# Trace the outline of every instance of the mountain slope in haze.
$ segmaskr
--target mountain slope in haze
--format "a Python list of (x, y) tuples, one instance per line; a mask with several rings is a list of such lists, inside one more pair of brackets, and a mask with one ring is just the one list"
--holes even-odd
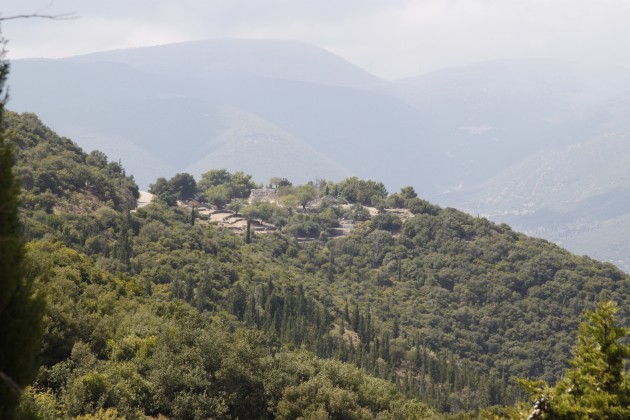
[[(267, 180), (272, 177), (289, 173), (296, 175), (295, 181), (301, 183), (319, 178), (326, 179), (341, 179), (351, 176), (351, 172), (282, 129), (267, 122), (256, 116), (238, 109), (225, 107), (221, 112), (221, 120), (225, 122), (225, 128), (219, 131), (215, 137), (218, 147), (198, 161), (187, 166), (184, 170), (198, 178), (209, 168), (224, 168), (234, 172), (247, 168), (248, 172), (256, 179)], [(318, 162), (315, 167), (312, 162)]]
[(13, 63), (11, 86), (14, 93), (10, 107), (17, 111), (34, 110), (44, 118), (51, 121), (54, 128), (65, 135), (80, 139), (82, 148), (101, 150), (128, 165), (141, 184), (152, 182), (158, 173), (170, 173), (183, 164), (179, 151), (183, 148), (197, 144), (203, 147), (217, 125), (217, 121), (203, 114), (203, 105), (200, 101), (177, 94), (169, 88), (170, 84), (158, 77), (153, 77), (123, 64), (111, 63), (67, 63), (56, 60), (26, 60)]
[[(180, 84), (162, 76), (151, 76), (121, 63), (70, 63), (54, 60), (16, 61), (12, 81), (13, 99), (11, 103), (13, 110), (27, 108), (30, 103), (42, 109), (41, 116), (54, 121), (55, 128), (74, 138), (79, 138), (84, 148), (101, 150), (122, 160), (138, 176), (140, 185), (147, 185), (163, 174), (191, 170), (197, 175), (211, 168), (222, 167), (232, 170), (246, 170), (265, 182), (271, 176), (293, 174), (296, 180), (305, 181), (326, 174), (338, 180), (352, 173), (290, 134), (268, 122), (236, 107), (222, 103), (219, 94), (210, 99), (191, 93), (194, 87)], [(247, 141), (253, 137), (271, 140), (255, 145)], [(278, 158), (270, 165), (269, 158), (262, 160), (265, 156)], [(208, 166), (204, 167), (200, 162), (207, 162)]]
[(333, 159), (359, 176), (368, 177), (378, 174), (390, 188), (401, 187), (410, 173), (417, 179), (417, 188), (423, 192), (436, 191), (435, 177), (430, 177), (436, 158), (432, 124), (411, 106), (392, 96), (359, 89), (328, 85), (321, 85), (283, 80), (249, 79), (231, 83), (216, 83), (210, 86), (208, 94), (253, 113), (290, 132), (321, 153)]
[[(255, 42), (227, 40), (112, 52), (59, 60), (23, 60), (15, 62), (11, 82), (13, 99), (10, 106), (17, 111), (36, 111), (62, 133), (75, 136), (84, 147), (98, 147), (124, 162), (142, 186), (152, 182), (158, 172), (165, 174), (181, 171), (200, 161), (215, 162), (225, 159), (225, 154), (213, 156), (229, 139), (224, 135), (243, 131), (236, 127), (229, 127), (236, 119), (222, 120), (239, 109), (245, 114), (251, 114), (263, 125), (256, 129), (264, 136), (276, 136), (280, 131), (293, 139), (286, 146), (301, 144), (287, 155), (295, 156), (305, 154), (301, 164), (280, 161), (273, 168), (277, 175), (301, 179), (325, 172), (331, 175), (352, 173), (367, 177), (372, 173), (385, 173), (383, 179), (395, 187), (415, 162), (428, 162), (417, 166), (419, 176), (430, 189), (428, 148), (429, 140), (425, 121), (413, 107), (394, 97), (346, 86), (353, 82), (367, 83), (380, 81), (332, 55), (298, 43)], [(242, 48), (256, 52), (242, 59), (263, 63), (259, 66), (237, 60), (223, 66), (224, 57), (242, 58)], [(215, 71), (184, 73), (203, 58), (206, 67), (216, 64)], [(234, 159), (223, 164), (233, 168), (242, 163), (237, 157), (250, 153), (247, 149), (237, 153), (233, 149)], [(255, 173), (266, 161), (250, 161), (242, 170)], [(270, 55), (285, 60), (277, 63), (255, 58)], [(164, 67), (153, 65), (156, 55), (164, 60)], [(247, 147), (247, 143), (234, 138), (232, 143)], [(299, 68), (288, 75), (283, 66)], [(98, 140), (98, 144), (84, 143), (84, 139)], [(232, 68), (245, 65), (241, 73)], [(280, 48), (275, 56), (268, 51)], [(114, 141), (108, 143), (101, 141), (109, 137)], [(304, 55), (315, 57), (306, 61)], [(313, 66), (303, 68), (303, 62)]]
[[(18, 62), (14, 65), (17, 75), (13, 80), (15, 98), (12, 102), (12, 110), (40, 109), (43, 116), (53, 121), (55, 128), (67, 135), (81, 139), (81, 144), (88, 149), (102, 150), (127, 163), (142, 185), (152, 182), (161, 174), (175, 173), (205, 159), (217, 165), (235, 170), (246, 170), (257, 176), (265, 176), (272, 171), (275, 175), (293, 174), (298, 180), (313, 179), (323, 172), (339, 179), (349, 175), (349, 171), (286, 132), (263, 120), (229, 105), (212, 103), (197, 98), (168, 93), (168, 89), (163, 89), (160, 97), (146, 93), (146, 89), (155, 92), (162, 83), (144, 80), (144, 74), (136, 72), (130, 85), (138, 89), (129, 89), (116, 72), (103, 71), (100, 64), (82, 64), (76, 69), (62, 64), (64, 76), (58, 76), (54, 70), (62, 63), (46, 62), (37, 64), (37, 73), (43, 70), (48, 77), (33, 78)], [(243, 156), (260, 152), (260, 146), (256, 152), (248, 146), (247, 137), (238, 137), (255, 135), (274, 139), (275, 148), (265, 148), (260, 156), (273, 155), (279, 158), (273, 166), (250, 159), (243, 160)], [(33, 97), (23, 94), (21, 82), (31, 84)], [(86, 84), (97, 85), (105, 80), (104, 89), (83, 89)], [(86, 69), (99, 68), (99, 74), (90, 77)], [(72, 98), (59, 106), (60, 98)], [(220, 156), (211, 157), (212, 153), (220, 150)], [(229, 143), (232, 147), (227, 154), (225, 148)], [(247, 120), (247, 129), (240, 125)], [(244, 148), (233, 148), (238, 143)]]
[(556, 146), (550, 150), (527, 159), (511, 167), (483, 185), (467, 199), (466, 208), (472, 212), (486, 214), (495, 219), (505, 221), (527, 232), (545, 237), (562, 244), (573, 251), (612, 261), (630, 271), (630, 260), (627, 256), (630, 249), (630, 230), (628, 222), (630, 218), (630, 131), (630, 92), (606, 101), (556, 130)]
[(450, 173), (442, 174), (448, 189), (473, 187), (526, 157), (547, 149), (556, 138), (556, 127), (589, 107), (630, 88), (630, 70), (623, 68), (590, 65), (548, 60), (503, 60), (441, 70), (417, 77), (394, 81), (392, 85), (399, 95), (413, 105), (440, 127), (441, 152), (446, 154)]

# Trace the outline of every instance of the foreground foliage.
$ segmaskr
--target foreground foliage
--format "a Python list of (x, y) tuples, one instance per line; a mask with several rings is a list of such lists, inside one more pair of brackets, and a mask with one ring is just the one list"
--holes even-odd
[(563, 378), (553, 387), (543, 381), (533, 381), (521, 380), (521, 384), (530, 392), (535, 400), (533, 409), (523, 410), (520, 415), (536, 419), (630, 419), (630, 377), (625, 365), (630, 355), (630, 345), (620, 341), (627, 336), (627, 330), (616, 325), (614, 316), (617, 311), (617, 305), (610, 300), (600, 304), (596, 310), (586, 314), (586, 320), (580, 323), (577, 343), (573, 358), (570, 362), (571, 368), (567, 369)]
[(422, 418), (431, 414), (427, 408), (404, 397), (393, 384), (368, 376), (355, 367), (336, 361), (319, 359), (307, 351), (284, 351), (255, 329), (245, 328), (235, 319), (222, 312), (202, 313), (181, 300), (163, 301), (146, 297), (139, 283), (100, 271), (84, 256), (58, 243), (39, 241), (28, 245), (28, 275), (36, 280), (47, 293), (48, 303), (43, 354), (44, 366), (23, 404), (24, 411), (34, 412), (45, 418), (57, 418), (61, 414), (80, 416), (115, 407), (118, 415), (131, 419), (162, 415), (174, 418), (292, 418), (310, 413), (317, 413), (344, 418)]

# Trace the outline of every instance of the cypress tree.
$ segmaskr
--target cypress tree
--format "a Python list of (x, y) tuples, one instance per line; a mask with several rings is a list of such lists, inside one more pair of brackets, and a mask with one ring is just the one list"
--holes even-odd
[(422, 359), (422, 352), (419, 346), (420, 345), (416, 345), (415, 360), (415, 365), (416, 369), (420, 369), (421, 366), (423, 366)]
[(381, 356), (386, 362), (389, 361), (390, 357), (390, 348), (389, 337), (389, 333), (386, 332), (382, 335), (381, 340), (381, 346), (380, 353), (381, 351)]
[(255, 297), (255, 292), (253, 291), (249, 294), (245, 316), (245, 322), (250, 325), (257, 325), (258, 320), (257, 317), (257, 311)]
[[(20, 225), (18, 215), (18, 206), (19, 188), (13, 173), (14, 158), (12, 149), (3, 135), (3, 122), (4, 98), (0, 102), (0, 418), (9, 419), (13, 417), (13, 411), (18, 401), (20, 388), (30, 383), (37, 371), (37, 357), (41, 344), (44, 305), (43, 296), (35, 290), (34, 280), (24, 276), (24, 247), (20, 232)], [(0, 91), (2, 93), (9, 69), (1, 51), (0, 56)]]
[(372, 318), (371, 313), (371, 309), (369, 305), (367, 309), (366, 327), (366, 331), (365, 331), (367, 338), (368, 344), (375, 336), (374, 327)]
[(334, 258), (334, 249), (332, 246), (330, 249), (330, 257), (328, 275), (328, 280), (331, 284), (334, 280), (334, 267), (335, 263)]
[(395, 339), (399, 337), (400, 331), (399, 319), (396, 315), (393, 322), (392, 333), (393, 338)]
[(361, 315), (360, 314), (359, 307), (357, 302), (355, 302), (353, 307), (352, 324), (352, 328), (355, 332), (359, 333), (359, 327)]
[(117, 258), (124, 266), (128, 271), (130, 267), (130, 260), (132, 253), (132, 248), (131, 241), (129, 235), (129, 230), (131, 227), (131, 219), (130, 212), (127, 210), (126, 214), (122, 220), (121, 223), (120, 233), (114, 249), (115, 258)]

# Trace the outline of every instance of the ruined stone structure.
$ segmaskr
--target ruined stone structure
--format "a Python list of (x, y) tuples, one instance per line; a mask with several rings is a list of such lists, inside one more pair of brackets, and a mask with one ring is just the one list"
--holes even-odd
[(252, 189), (250, 194), (249, 201), (258, 200), (270, 202), (277, 202), (278, 198), (278, 191), (275, 189)]

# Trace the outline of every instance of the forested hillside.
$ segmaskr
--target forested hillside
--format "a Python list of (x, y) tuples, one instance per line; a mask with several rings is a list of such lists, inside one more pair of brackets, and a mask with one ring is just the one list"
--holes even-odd
[(97, 151), (87, 154), (73, 142), (66, 138), (60, 137), (43, 125), (34, 114), (16, 114), (8, 111), (4, 117), (4, 128), (7, 139), (13, 143), (17, 158), (16, 174), (20, 180), (23, 191), (22, 204), (23, 208), (28, 211), (87, 213), (105, 205), (117, 211), (133, 208), (138, 197), (138, 188), (132, 177), (126, 177), (124, 170), (118, 162), (108, 162), (107, 156)]
[[(98, 152), (84, 153), (71, 141), (58, 137), (33, 115), (8, 113), (5, 118), (5, 138), (18, 149), (16, 171), (23, 183), (21, 217), (28, 242), (26, 272), (48, 295), (40, 373), (21, 404), (21, 410), (40, 412), (44, 418), (101, 414), (131, 418), (165, 415), (171, 418), (296, 418), (300, 416), (343, 418), (426, 418), (448, 413), (477, 413), (480, 408), (514, 403), (524, 396), (511, 378), (517, 376), (554, 382), (564, 373), (581, 313), (608, 298), (620, 303), (619, 321), (627, 325), (630, 278), (611, 265), (572, 255), (556, 246), (449, 208), (443, 209), (418, 198), (410, 186), (390, 195), (382, 183), (351, 178), (336, 183), (320, 180), (299, 186), (279, 177), (268, 182), (275, 199), (247, 201), (256, 183), (246, 174), (210, 169), (198, 180), (187, 174), (158, 180), (151, 186), (158, 199), (142, 209), (133, 210), (138, 187), (119, 165)], [(211, 216), (220, 211), (230, 211), (247, 222), (242, 232), (220, 228)], [(270, 228), (255, 231), (256, 224)]]

